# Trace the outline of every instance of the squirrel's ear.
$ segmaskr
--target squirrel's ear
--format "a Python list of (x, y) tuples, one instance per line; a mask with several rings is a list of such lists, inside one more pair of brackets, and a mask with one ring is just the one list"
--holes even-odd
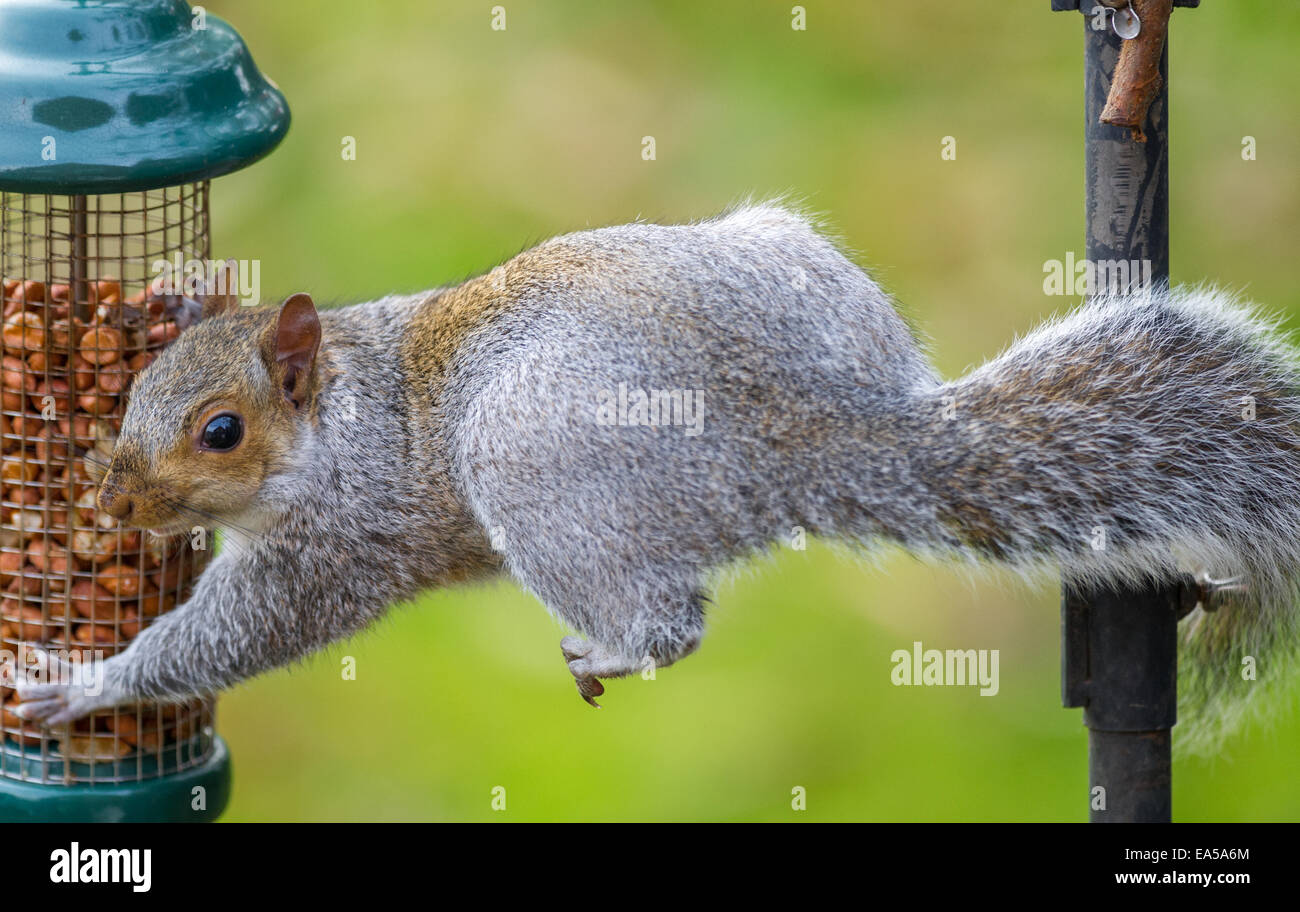
[(280, 381), (284, 398), (296, 409), (301, 409), (306, 401), (321, 335), (319, 318), (312, 299), (308, 294), (299, 293), (291, 296), (283, 303), (279, 313), (274, 338), (274, 361), (280, 372)]
[(204, 319), (237, 310), (239, 306), (238, 285), (238, 266), (235, 260), (228, 259), (218, 266), (202, 297), (201, 317)]

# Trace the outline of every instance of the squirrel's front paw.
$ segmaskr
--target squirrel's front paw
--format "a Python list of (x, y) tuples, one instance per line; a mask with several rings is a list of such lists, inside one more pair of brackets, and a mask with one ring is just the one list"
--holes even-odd
[(604, 694), (604, 688), (597, 676), (608, 677), (618, 677), (628, 675), (640, 670), (643, 664), (630, 660), (623, 656), (610, 653), (595, 644), (570, 636), (562, 639), (561, 648), (570, 671), (573, 675), (578, 691), (585, 701), (596, 708), (601, 708), (594, 698)]
[(37, 652), (37, 662), (18, 673), (16, 693), (20, 703), (13, 711), (23, 719), (42, 722), (48, 726), (66, 724), (98, 710), (116, 705), (129, 699), (124, 690), (113, 683), (111, 669), (107, 662), (69, 662), (49, 652)]

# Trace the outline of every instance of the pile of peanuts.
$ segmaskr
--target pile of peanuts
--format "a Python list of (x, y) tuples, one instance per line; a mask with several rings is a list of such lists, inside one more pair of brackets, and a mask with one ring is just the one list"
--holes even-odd
[[(180, 330), (166, 315), (161, 298), (147, 299), (144, 291), (123, 300), (120, 283), (110, 278), (81, 284), (76, 302), (69, 286), (11, 279), (3, 281), (2, 367), (0, 371), (0, 617), (0, 644), (17, 655), (23, 644), (107, 656), (123, 650), (148, 622), (183, 598), (205, 555), (191, 550), (183, 537), (167, 541), (126, 529), (96, 508), (95, 494), (125, 407), (123, 399), (133, 379)], [(200, 701), (188, 706), (152, 707), (140, 712), (108, 711), (77, 722), (59, 742), (61, 755), (79, 761), (101, 761), (160, 750), (165, 740), (188, 738), (204, 705)], [(0, 687), (0, 726), (8, 740), (27, 745), (41, 745), (42, 730), (13, 713), (18, 701), (12, 688)]]

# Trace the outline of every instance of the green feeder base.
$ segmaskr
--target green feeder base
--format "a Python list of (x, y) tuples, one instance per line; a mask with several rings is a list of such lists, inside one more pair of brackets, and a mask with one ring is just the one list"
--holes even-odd
[(202, 765), (179, 772), (133, 783), (105, 784), (50, 785), (0, 778), (0, 823), (35, 822), (69, 823), (74, 822), (208, 822), (216, 819), (228, 804), (231, 787), (231, 764), (229, 750), (219, 735), (215, 740), (212, 756)]

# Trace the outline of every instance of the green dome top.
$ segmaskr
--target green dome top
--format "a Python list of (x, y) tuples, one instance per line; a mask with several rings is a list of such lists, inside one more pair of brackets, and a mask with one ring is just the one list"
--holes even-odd
[(282, 94), (260, 73), (236, 31), (210, 13), (199, 24), (184, 0), (8, 0), (0, 5), (0, 190), (31, 193), (87, 194), (137, 191), (219, 176), (249, 164), (271, 150), (287, 133), (290, 112)]

